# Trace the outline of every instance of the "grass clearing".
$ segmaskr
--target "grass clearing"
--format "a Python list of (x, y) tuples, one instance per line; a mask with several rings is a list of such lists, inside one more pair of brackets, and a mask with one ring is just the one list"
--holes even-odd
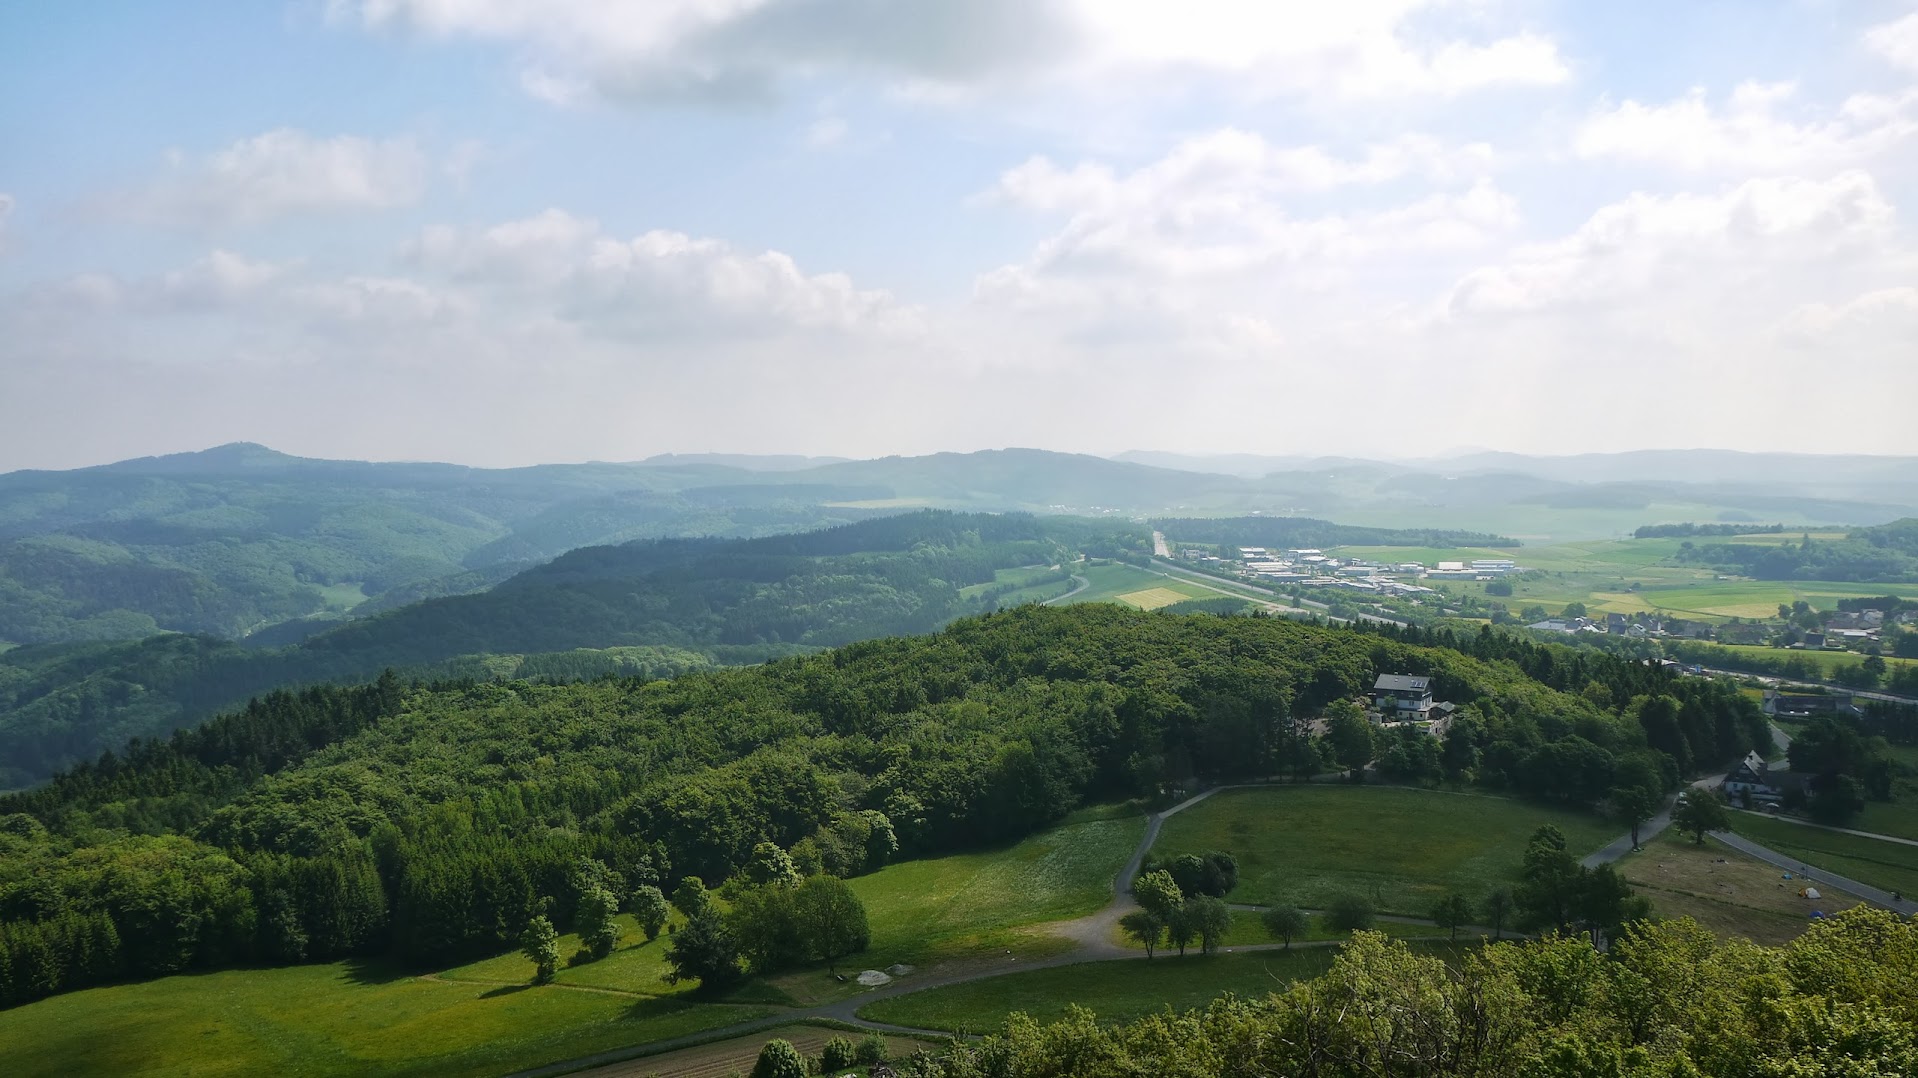
[(1690, 917), (1721, 937), (1738, 937), (1773, 946), (1788, 942), (1804, 932), (1814, 908), (1831, 915), (1859, 903), (1854, 897), (1830, 889), (1817, 901), (1799, 898), (1799, 884), (1781, 879), (1782, 870), (1713, 841), (1698, 847), (1690, 839), (1667, 832), (1650, 841), (1642, 852), (1622, 858), (1617, 866), (1634, 888), (1652, 901), (1656, 915), (1665, 918)]
[[(995, 1030), (1012, 1012), (1021, 1011), (1042, 1023), (1062, 1018), (1072, 1004), (1088, 1008), (1106, 1022), (1122, 1022), (1171, 1009), (1179, 1012), (1203, 1006), (1227, 993), (1256, 999), (1327, 971), (1339, 950), (1333, 946), (1316, 946), (1286, 950), (1160, 956), (1156, 958), (1095, 962), (1024, 972), (877, 1001), (857, 1012), (868, 1019), (931, 1029), (976, 1032)], [(1443, 944), (1415, 944), (1427, 952), (1451, 956), (1470, 943), (1455, 947)]]
[(1167, 820), (1153, 851), (1160, 857), (1222, 849), (1237, 857), (1241, 880), (1230, 901), (1262, 904), (1289, 902), (1307, 908), (1324, 908), (1339, 893), (1352, 892), (1371, 898), (1380, 911), (1424, 917), (1435, 899), (1455, 889), (1476, 903), (1492, 889), (1515, 881), (1527, 841), (1535, 828), (1550, 823), (1562, 829), (1574, 853), (1586, 853), (1617, 837), (1619, 827), (1595, 817), (1497, 797), (1389, 787), (1312, 785), (1226, 790)]
[(1747, 813), (1733, 813), (1733, 830), (1742, 836), (1787, 856), (1800, 858), (1805, 864), (1850, 878), (1880, 889), (1918, 895), (1918, 847), (1888, 842), (1768, 818)]
[[(760, 1051), (767, 1042), (776, 1039), (788, 1041), (808, 1057), (817, 1056), (827, 1040), (837, 1037), (858, 1041), (866, 1035), (828, 1026), (801, 1024), (779, 1027), (746, 1036), (636, 1059), (576, 1073), (582, 1078), (716, 1078), (750, 1072)], [(929, 1046), (927, 1042), (911, 1038), (887, 1035), (885, 1039), (892, 1058), (902, 1058)]]
[(1192, 597), (1166, 587), (1155, 587), (1117, 596), (1118, 601), (1145, 610), (1154, 610), (1187, 600)]
[(0, 1013), (0, 1072), (15, 1078), (77, 1074), (234, 1075), (491, 1075), (636, 1043), (674, 1037), (774, 1013), (772, 1008), (691, 1002), (681, 998), (651, 998), (557, 987), (498, 986), (419, 979), (375, 964), (341, 962), (274, 969), (221, 971), (69, 993)]
[(899, 962), (917, 964), (970, 954), (1011, 949), (1023, 954), (1055, 953), (1068, 944), (1032, 926), (1093, 913), (1112, 899), (1111, 884), (1144, 833), (1144, 818), (1133, 810), (1114, 806), (1080, 812), (1058, 827), (1006, 848), (894, 864), (849, 882), (867, 908), (873, 941), (859, 961), (876, 968)]
[(1208, 598), (1217, 596), (1218, 592), (1198, 585), (1123, 563), (1106, 563), (1079, 567), (1078, 573), (1087, 580), (1089, 587), (1068, 599), (1068, 603), (1125, 601), (1124, 596), (1133, 593), (1162, 590), (1176, 595), (1174, 602), (1190, 598)]

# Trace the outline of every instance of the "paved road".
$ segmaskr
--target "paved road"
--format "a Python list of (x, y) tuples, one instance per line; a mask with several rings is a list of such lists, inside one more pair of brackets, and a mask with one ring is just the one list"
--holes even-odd
[(1806, 865), (1801, 859), (1777, 852), (1730, 832), (1711, 832), (1710, 836), (1730, 847), (1792, 873), (1795, 878), (1804, 878), (1816, 883), (1847, 892), (1865, 900), (1907, 915), (1918, 914), (1918, 902), (1896, 899), (1891, 893), (1824, 870)]
[(1750, 810), (1734, 810), (1748, 814), (1795, 825), (1902, 845), (1918, 847), (1918, 840), (1859, 830), (1824, 825), (1790, 816)]
[(1070, 578), (1072, 583), (1072, 588), (1066, 593), (1048, 600), (1043, 601), (1040, 605), (1050, 605), (1061, 602), (1089, 588), (1089, 581), (1084, 577), (1073, 573)]
[[(1581, 859), (1581, 865), (1590, 868), (1614, 862), (1633, 851), (1632, 836), (1628, 833)], [(1664, 809), (1640, 827), (1640, 847), (1669, 827), (1676, 797), (1666, 801)], [(1722, 785), (1726, 775), (1720, 774), (1698, 779), (1691, 783), (1691, 788), (1703, 790), (1714, 789)]]

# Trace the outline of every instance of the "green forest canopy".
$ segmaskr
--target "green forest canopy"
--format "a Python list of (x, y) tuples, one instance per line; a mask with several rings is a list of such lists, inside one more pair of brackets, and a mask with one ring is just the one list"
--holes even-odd
[[(816, 531), (743, 540), (667, 539), (577, 550), (477, 594), (434, 599), (353, 621), (283, 649), (253, 649), (209, 637), (164, 636), (129, 642), (20, 648), (0, 655), (0, 787), (26, 784), (136, 736), (157, 736), (274, 688), (370, 678), (389, 667), (420, 676), (592, 676), (610, 671), (661, 677), (714, 664), (750, 662), (877, 636), (931, 631), (960, 615), (994, 608), (992, 592), (963, 599), (960, 588), (993, 581), (996, 569), (1057, 562), (1063, 553), (1048, 531), (1067, 535), (1081, 548), (1096, 549), (1101, 541), (1081, 522), (1045, 522), (1029, 516), (924, 511)], [(508, 668), (489, 657), (517, 657)]]
[(408, 688), (390, 675), (367, 687), (270, 694), (237, 713), (66, 772), (41, 789), (0, 799), (0, 940), (7, 947), (5, 998), (17, 1001), (98, 982), (248, 962), (389, 953), (424, 965), (506, 950), (541, 898), (554, 898), (556, 923), (572, 921), (580, 858), (596, 858), (629, 885), (694, 875), (716, 883), (739, 869), (758, 842), (841, 850), (880, 814), (908, 857), (1008, 841), (1047, 825), (1082, 803), (1148, 794), (1171, 782), (1274, 773), (1296, 756), (1301, 736), (1290, 721), (1362, 692), (1380, 671), (1423, 674), (1462, 708), (1442, 757), (1458, 780), (1568, 806), (1592, 805), (1619, 784), (1669, 790), (1690, 767), (1737, 758), (1765, 735), (1762, 716), (1731, 687), (1601, 655), (1506, 638), (1386, 627), (1340, 628), (1255, 617), (1179, 617), (1092, 604), (1068, 608), (1025, 607), (961, 620), (937, 635), (869, 641), (749, 668), (688, 674), (667, 682), (612, 679), (562, 686), (519, 682)]

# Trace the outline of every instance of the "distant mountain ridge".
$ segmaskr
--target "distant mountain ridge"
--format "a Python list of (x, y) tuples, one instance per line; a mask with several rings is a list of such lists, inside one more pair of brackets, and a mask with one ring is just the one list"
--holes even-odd
[(1490, 532), (1534, 540), (1621, 536), (1649, 523), (1751, 520), (1871, 526), (1918, 514), (1918, 458), (1828, 457), (1684, 450), (1537, 458), (1484, 451), (1424, 462), (1379, 462), (1347, 456), (1279, 457), (1129, 453), (1120, 459), (1026, 448), (863, 460), (719, 453), (664, 455), (636, 463), (594, 462), (491, 469), (444, 463), (336, 461), (297, 457), (249, 442), (140, 459), (63, 472), (25, 471), (0, 475), (0, 645), (133, 638), (168, 630), (287, 642), (352, 617), (422, 599), (484, 589), (516, 571), (581, 547), (678, 536), (752, 537), (825, 527), (918, 508), (1146, 518), (1263, 515), (1316, 518), (1353, 526)]

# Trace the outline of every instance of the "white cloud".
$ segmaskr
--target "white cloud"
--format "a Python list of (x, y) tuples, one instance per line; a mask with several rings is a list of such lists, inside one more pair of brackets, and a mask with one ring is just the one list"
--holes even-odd
[(1553, 308), (1624, 301), (1639, 305), (1647, 315), (1667, 311), (1662, 301), (1676, 294), (1672, 286), (1719, 285), (1770, 275), (1769, 286), (1802, 285), (1828, 260), (1875, 250), (1890, 238), (1894, 212), (1869, 174), (1853, 170), (1824, 181), (1788, 178), (1750, 180), (1720, 194), (1656, 196), (1640, 193), (1596, 211), (1576, 232), (1558, 241), (1520, 248), (1508, 262), (1470, 272), (1452, 290), (1445, 308), (1455, 316), (1544, 311)]
[(1701, 88), (1662, 106), (1630, 101), (1594, 112), (1579, 129), (1574, 142), (1578, 155), (1588, 158), (1608, 157), (1656, 163), (1687, 170), (1789, 171), (1806, 168), (1836, 168), (1868, 160), (1918, 131), (1918, 90), (1892, 96), (1861, 94), (1846, 99), (1830, 116), (1795, 121), (1784, 114), (1796, 101), (1796, 87), (1790, 83), (1746, 82), (1737, 87), (1722, 109), (1714, 108)]
[[(1189, 327), (1265, 322), (1329, 302), (1348, 303), (1364, 290), (1351, 287), (1367, 266), (1387, 255), (1397, 262), (1383, 277), (1416, 276), (1418, 261), (1470, 252), (1517, 227), (1518, 205), (1484, 176), (1492, 155), (1483, 145), (1451, 149), (1432, 139), (1409, 135), (1344, 158), (1317, 146), (1281, 148), (1252, 133), (1225, 130), (1187, 140), (1156, 161), (1124, 173), (1096, 161), (1065, 168), (1038, 157), (1008, 171), (975, 202), (1065, 216), (1064, 224), (1024, 261), (980, 275), (974, 298), (987, 307), (1033, 314), (1065, 315), (1087, 328), (1109, 318), (1132, 325), (1153, 312)], [(1336, 187), (1367, 189), (1408, 177), (1451, 184), (1410, 200), (1391, 194), (1380, 207), (1325, 209), (1313, 197)]]
[(317, 137), (296, 129), (282, 128), (241, 140), (203, 158), (174, 153), (167, 173), (143, 189), (126, 197), (123, 208), (140, 218), (188, 226), (248, 225), (299, 214), (384, 209), (413, 204), (425, 193), (429, 169), (426, 155), (411, 138), (373, 140), (355, 136)]
[(1867, 31), (1865, 38), (1867, 46), (1897, 66), (1918, 73), (1918, 10), (1900, 19), (1876, 26)]
[(855, 333), (912, 330), (920, 314), (883, 291), (858, 289), (846, 275), (804, 273), (790, 256), (778, 251), (742, 252), (721, 240), (656, 229), (626, 240), (605, 235), (597, 223), (551, 208), (535, 216), (482, 229), (429, 228), (403, 252), (414, 264), (478, 287), (492, 287), (543, 303), (552, 316), (594, 332), (640, 334), (659, 332), (716, 337), (790, 330), (830, 330)]
[(1474, 5), (1463, 11), (1448, 0), (1382, 0), (1337, 4), (1247, 4), (1229, 0), (933, 0), (899, 4), (854, 0), (658, 0), (620, 4), (568, 0), (532, 5), (512, 0), (329, 0), (331, 19), (375, 30), (408, 30), (433, 37), (470, 37), (519, 47), (522, 85), (535, 97), (566, 104), (592, 94), (618, 99), (754, 99), (776, 94), (785, 83), (833, 71), (873, 75), (905, 91), (938, 94), (1004, 80), (1064, 83), (1091, 93), (1126, 92), (1125, 78), (1147, 72), (1224, 78), (1252, 93), (1361, 98), (1448, 96), (1490, 86), (1556, 84), (1570, 77), (1554, 41), (1528, 27), (1478, 33), (1493, 11)]
[(1275, 146), (1259, 135), (1230, 128), (1185, 140), (1162, 159), (1121, 177), (1107, 164), (1085, 163), (1066, 170), (1042, 155), (1004, 173), (994, 187), (976, 198), (1046, 211), (1108, 212), (1127, 206), (1137, 212), (1217, 191), (1249, 196), (1325, 191), (1340, 187), (1383, 183), (1410, 175), (1440, 182), (1483, 175), (1494, 159), (1490, 147), (1482, 143), (1451, 148), (1428, 136), (1408, 135), (1366, 148), (1361, 157), (1345, 160), (1320, 146)]

